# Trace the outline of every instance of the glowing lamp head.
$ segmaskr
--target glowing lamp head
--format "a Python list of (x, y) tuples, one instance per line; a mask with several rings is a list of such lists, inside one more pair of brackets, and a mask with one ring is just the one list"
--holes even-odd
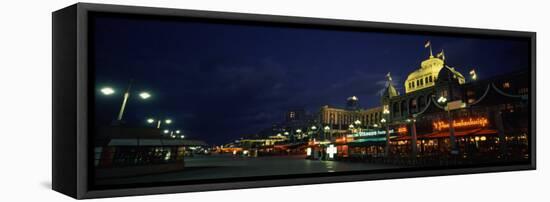
[(383, 118), (379, 121), (382, 123), (386, 123), (386, 119)]
[(153, 123), (155, 120), (151, 118), (149, 118), (148, 120), (147, 118), (147, 123)]
[(170, 119), (166, 119), (165, 122), (167, 124), (171, 124), (172, 122), (172, 120)]
[(162, 131), (166, 134), (167, 134), (171, 131), (167, 130)]
[(177, 133), (175, 134), (180, 134), (182, 132), (179, 130), (174, 131)]
[(105, 87), (101, 89), (100, 88), (101, 93), (105, 95), (111, 95), (115, 93), (114, 89), (110, 87)]
[(147, 99), (151, 97), (151, 96), (152, 95), (147, 92), (142, 92), (138, 95), (143, 99)]
[(329, 126), (325, 126), (324, 129), (325, 130), (330, 130), (330, 127)]
[(315, 126), (311, 126), (311, 130), (316, 130), (318, 128)]

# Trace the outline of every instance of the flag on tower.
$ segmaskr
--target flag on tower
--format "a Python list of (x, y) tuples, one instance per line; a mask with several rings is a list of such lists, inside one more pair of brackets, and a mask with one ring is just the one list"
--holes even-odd
[(437, 57), (443, 60), (445, 60), (445, 56), (444, 51), (443, 49), (441, 52), (437, 54)]
[(427, 48), (431, 46), (431, 42), (429, 40), (427, 41), (426, 42), (424, 46), (426, 48)]

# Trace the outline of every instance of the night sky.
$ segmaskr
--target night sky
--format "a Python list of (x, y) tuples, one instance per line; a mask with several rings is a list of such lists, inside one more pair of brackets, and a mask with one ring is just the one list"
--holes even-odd
[[(169, 129), (182, 129), (189, 138), (204, 140), (211, 144), (226, 143), (242, 136), (256, 133), (276, 122), (282, 121), (285, 111), (290, 108), (303, 107), (310, 112), (317, 112), (322, 105), (343, 106), (347, 97), (354, 95), (358, 97), (362, 108), (379, 106), (379, 95), (385, 84), (385, 73), (390, 72), (399, 91), (404, 92), (403, 83), (408, 73), (419, 68), (420, 62), (429, 56), (429, 50), (424, 48), (424, 43), (429, 39), (433, 47), (434, 55), (444, 49), (447, 63), (466, 76), (474, 67), (480, 79), (504, 73), (528, 68), (528, 42), (505, 39), (460, 38), (425, 35), (414, 35), (297, 28), (252, 25), (220, 24), (197, 22), (134, 19), (104, 16), (96, 16), (93, 35), (96, 77), (96, 125), (108, 125), (116, 116), (122, 100), (122, 92), (130, 80), (135, 80), (124, 118), (131, 125), (145, 127), (147, 117), (171, 118), (174, 122)], [(115, 87), (116, 94), (111, 96), (100, 95), (99, 89), (105, 86)], [(137, 93), (142, 90), (150, 92), (153, 96), (147, 100), (139, 100)]]

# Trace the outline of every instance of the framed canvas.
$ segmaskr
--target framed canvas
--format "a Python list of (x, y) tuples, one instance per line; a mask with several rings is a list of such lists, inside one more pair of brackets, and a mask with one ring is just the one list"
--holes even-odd
[(89, 198), (322, 183), (524, 170), (535, 170), (535, 99), (536, 42), (534, 32), (509, 31), (282, 16), (78, 3), (53, 13), (53, 189), (75, 198)]

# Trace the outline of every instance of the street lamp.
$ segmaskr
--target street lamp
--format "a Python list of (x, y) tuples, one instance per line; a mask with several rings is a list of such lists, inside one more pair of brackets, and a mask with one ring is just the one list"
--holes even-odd
[(110, 87), (105, 87), (100, 90), (104, 95), (110, 95), (115, 93), (114, 89)]
[(309, 128), (311, 129), (310, 134), (311, 137), (309, 138), (314, 138), (314, 136), (317, 136), (317, 127), (314, 125), (313, 125)]
[[(383, 114), (383, 118), (380, 120), (381, 124), (385, 125), (386, 140), (385, 151), (385, 156), (387, 157), (389, 156), (390, 144), (389, 124), (390, 123), (386, 124), (387, 121), (386, 118), (390, 119), (389, 118), (390, 111), (385, 107), (383, 108), (385, 108), (382, 113)], [(375, 124), (375, 127), (377, 127), (377, 124)]]
[(458, 150), (456, 140), (453, 120), (450, 111), (448, 103), (447, 105), (447, 100), (444, 96), (440, 96), (438, 100), (438, 103), (442, 104), (446, 104), (445, 109), (446, 112), (447, 110), (447, 116), (449, 124), (449, 137), (451, 144), (451, 154), (458, 154)]
[(357, 128), (357, 129), (360, 134), (361, 130), (361, 123), (363, 123), (359, 120), (356, 120), (354, 123)]
[[(117, 117), (117, 121), (121, 121), (130, 95), (130, 91), (132, 86), (132, 82), (131, 80), (126, 90), (123, 95), (123, 100)], [(116, 91), (111, 87), (104, 87), (100, 89), (100, 91), (101, 93), (108, 96), (114, 94)], [(145, 100), (151, 97), (151, 94), (147, 92), (140, 92), (139, 95), (140, 98)]]
[(331, 129), (329, 126), (325, 126), (324, 128), (324, 132), (325, 136), (324, 139), (327, 139), (327, 134), (331, 135), (329, 134)]
[[(163, 120), (160, 119), (156, 120), (157, 124), (156, 128), (159, 129), (161, 125), (162, 121)], [(149, 118), (145, 121), (147, 121), (147, 123), (151, 124), (155, 122), (155, 119), (153, 118)], [(167, 119), (163, 121), (167, 124), (171, 124), (172, 122), (172, 120), (171, 119)]]
[(147, 99), (151, 97), (151, 96), (152, 95), (147, 92), (142, 92), (138, 95), (143, 99)]
[(303, 137), (301, 137), (302, 135), (301, 134), (302, 130), (300, 129), (298, 129), (295, 131), (300, 139)]

